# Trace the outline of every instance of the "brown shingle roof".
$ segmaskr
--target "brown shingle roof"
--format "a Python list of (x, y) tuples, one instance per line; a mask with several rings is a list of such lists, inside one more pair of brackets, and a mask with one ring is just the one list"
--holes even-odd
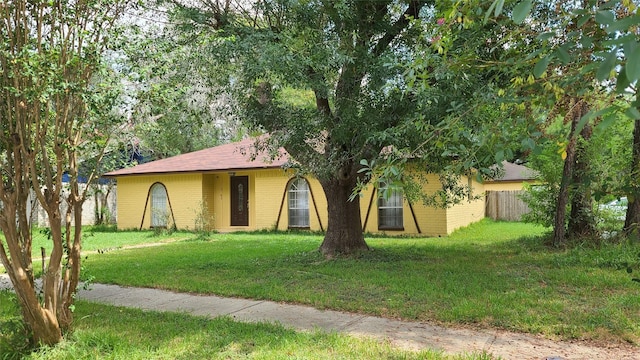
[(506, 181), (515, 181), (532, 180), (536, 178), (537, 172), (525, 166), (503, 161), (502, 165), (504, 169), (504, 175), (498, 178), (492, 180), (487, 182)]
[(265, 155), (258, 155), (254, 161), (250, 161), (250, 156), (255, 139), (246, 139), (239, 142), (222, 145), (202, 150), (180, 155), (110, 172), (102, 175), (106, 177), (112, 177), (133, 175), (169, 173), (200, 172), (237, 170), (263, 168), (278, 168), (285, 164), (288, 160), (288, 156), (284, 149), (280, 149), (282, 156), (270, 162)]

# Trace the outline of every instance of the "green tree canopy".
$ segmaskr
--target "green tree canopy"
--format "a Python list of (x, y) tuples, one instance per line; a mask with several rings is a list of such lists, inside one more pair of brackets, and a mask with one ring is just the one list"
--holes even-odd
[[(487, 173), (490, 167), (520, 146), (509, 130), (523, 125), (509, 123), (515, 113), (488, 102), (496, 92), (496, 74), (453, 61), (457, 57), (491, 57), (495, 55), (471, 45), (485, 42), (488, 33), (495, 37), (500, 29), (488, 24), (459, 22), (452, 17), (446, 27), (457, 39), (445, 47), (440, 43), (454, 39), (438, 33), (446, 26), (441, 20), (447, 7), (439, 8), (434, 1), (419, 0), (409, 1), (392, 0), (376, 1), (270, 0), (266, 1), (220, 1), (197, 3), (178, 3), (178, 19), (190, 19), (182, 35), (199, 40), (206, 55), (207, 77), (230, 89), (238, 103), (241, 116), (251, 127), (270, 134), (258, 147), (283, 147), (293, 156), (300, 171), (313, 174), (321, 183), (329, 203), (329, 224), (321, 250), (328, 255), (368, 248), (363, 239), (358, 202), (349, 200), (357, 185), (369, 182), (381, 162), (400, 180), (402, 165), (410, 159), (421, 164), (421, 170), (453, 176), (469, 175), (477, 169)], [(457, 198), (450, 193), (442, 198), (447, 203)]]
[[(594, 235), (594, 219), (591, 215), (593, 188), (594, 184), (606, 184), (603, 173), (597, 173), (598, 166), (590, 161), (589, 150), (592, 134), (600, 135), (621, 119), (621, 112), (636, 122), (636, 129), (640, 129), (640, 116), (637, 83), (639, 76), (640, 51), (638, 3), (630, 0), (606, 1), (587, 0), (578, 2), (558, 2), (522, 0), (512, 7), (507, 1), (495, 0), (490, 7), (495, 11), (485, 13), (485, 20), (505, 24), (513, 20), (520, 25), (508, 33), (512, 45), (520, 50), (513, 59), (522, 73), (514, 76), (512, 90), (522, 95), (524, 101), (539, 108), (549, 124), (560, 114), (568, 124), (561, 152), (566, 154), (557, 196), (548, 204), (555, 204), (554, 242), (559, 245), (565, 243), (565, 229), (569, 236)], [(640, 203), (635, 203), (639, 189), (636, 175), (628, 178), (627, 187), (631, 201), (625, 229), (635, 228), (640, 214)], [(640, 162), (640, 130), (635, 130), (639, 137), (633, 141), (633, 156), (628, 168), (619, 171), (637, 175)], [(571, 215), (565, 216), (570, 207)]]

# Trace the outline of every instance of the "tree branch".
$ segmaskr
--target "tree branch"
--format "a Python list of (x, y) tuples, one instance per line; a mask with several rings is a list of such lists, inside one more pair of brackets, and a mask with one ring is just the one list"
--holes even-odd
[(411, 0), (408, 7), (405, 11), (396, 21), (380, 40), (377, 43), (373, 49), (372, 54), (375, 56), (379, 56), (398, 36), (410, 23), (410, 19), (418, 17), (421, 10), (427, 3), (431, 3), (431, 0)]
[(331, 116), (332, 114), (328, 98), (325, 96), (321, 96), (318, 91), (314, 91), (315, 96), (316, 100), (316, 107), (322, 114), (327, 116)]

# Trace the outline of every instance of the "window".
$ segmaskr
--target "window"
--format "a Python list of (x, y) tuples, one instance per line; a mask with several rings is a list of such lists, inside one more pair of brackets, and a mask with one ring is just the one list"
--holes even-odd
[(309, 187), (307, 181), (302, 178), (297, 178), (291, 182), (288, 192), (288, 199), (289, 227), (302, 228), (309, 228)]
[[(381, 196), (378, 200), (378, 225), (379, 229), (396, 230), (403, 230), (403, 198), (401, 190), (388, 190), (387, 196)], [(387, 186), (383, 184), (379, 192), (383, 193)]]
[(167, 227), (169, 215), (167, 208), (168, 198), (166, 189), (164, 185), (160, 183), (157, 183), (152, 186), (151, 191), (151, 227)]

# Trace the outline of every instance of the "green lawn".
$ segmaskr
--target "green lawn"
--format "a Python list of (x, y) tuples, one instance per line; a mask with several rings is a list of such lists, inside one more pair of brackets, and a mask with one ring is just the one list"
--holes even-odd
[(640, 247), (628, 245), (606, 245), (599, 249), (577, 247), (571, 250), (551, 250), (541, 245), (544, 229), (527, 224), (484, 221), (442, 238), (367, 238), (373, 250), (355, 257), (326, 260), (316, 251), (322, 239), (318, 235), (271, 233), (239, 234), (214, 234), (207, 240), (180, 241), (160, 247), (133, 249), (89, 255), (85, 262), (86, 271), (99, 282), (260, 299), (267, 299), (411, 320), (426, 320), (449, 324), (497, 328), (543, 334), (548, 337), (570, 339), (575, 338), (638, 343), (640, 339), (640, 288), (621, 268), (625, 262), (634, 260)]
[[(198, 236), (190, 232), (161, 232), (157, 233), (149, 231), (115, 231), (115, 229), (109, 228), (89, 226), (83, 229), (82, 236), (82, 247), (83, 251), (111, 251), (125, 246), (129, 246), (152, 243), (162, 243), (192, 239)], [(49, 256), (52, 248), (51, 243), (47, 236), (46, 229), (36, 229), (33, 233), (32, 257), (37, 258), (41, 258), (41, 247), (45, 248), (46, 255)]]
[(19, 313), (13, 297), (6, 292), (0, 292), (0, 359), (120, 359), (124, 360), (145, 359), (362, 359), (489, 360), (490, 356), (482, 354), (450, 357), (433, 351), (411, 352), (393, 348), (388, 344), (336, 334), (328, 334), (320, 332), (296, 332), (277, 325), (237, 323), (226, 317), (211, 319), (178, 313), (164, 313), (145, 311), (81, 302), (76, 305), (74, 332), (68, 335), (64, 342), (54, 348), (46, 348), (30, 354), (24, 336), (13, 335), (18, 328)]
[[(83, 228), (82, 237), (82, 248), (84, 253), (98, 252), (110, 252), (124, 247), (128, 247), (146, 244), (158, 244), (181, 241), (198, 239), (201, 235), (182, 231), (172, 232), (162, 231), (158, 232), (148, 231), (116, 231), (114, 227), (108, 227), (100, 226), (98, 227), (88, 226)], [(37, 228), (32, 233), (32, 257), (34, 260), (34, 268), (39, 272), (41, 268), (42, 248), (45, 248), (45, 259), (51, 255), (52, 245), (45, 228)], [(5, 273), (4, 268), (0, 262), (0, 274)], [(4, 240), (4, 236), (0, 231), (0, 239)]]

